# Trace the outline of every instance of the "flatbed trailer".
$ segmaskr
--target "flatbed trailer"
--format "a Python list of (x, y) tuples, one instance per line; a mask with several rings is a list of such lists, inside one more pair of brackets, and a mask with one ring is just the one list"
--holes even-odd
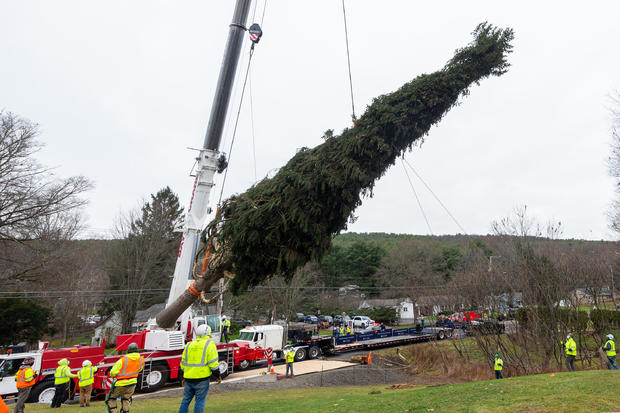
[(304, 338), (298, 337), (289, 337), (289, 341), (292, 347), (296, 349), (295, 360), (301, 361), (307, 358), (315, 358), (322, 354), (328, 356), (354, 351), (366, 350), (428, 341), (436, 339), (441, 340), (452, 337), (452, 329), (441, 327), (430, 326), (423, 328), (397, 328), (374, 331), (365, 331), (344, 335), (325, 336), (319, 335)]

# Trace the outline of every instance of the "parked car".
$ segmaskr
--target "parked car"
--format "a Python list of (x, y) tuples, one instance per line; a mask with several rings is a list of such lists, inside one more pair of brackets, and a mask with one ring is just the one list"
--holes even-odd
[(319, 321), (317, 317), (313, 315), (306, 315), (304, 321), (304, 322), (314, 324), (318, 324), (318, 320)]
[(363, 328), (365, 329), (374, 324), (373, 320), (366, 316), (355, 316), (353, 319), (353, 327), (358, 328)]
[(327, 315), (321, 315), (323, 316), (319, 316), (319, 321), (324, 322), (329, 324), (327, 325), (332, 325), (334, 320), (333, 319), (331, 316)]
[(338, 327), (342, 325), (346, 325), (351, 319), (349, 316), (345, 315), (346, 316), (338, 315), (334, 317), (334, 320), (333, 325)]
[(298, 321), (303, 322), (305, 319), (305, 317), (303, 313), (298, 312), (297, 314), (296, 312), (297, 319)]
[(230, 320), (231, 322), (231, 324), (235, 324), (240, 327), (244, 327), (253, 325), (253, 323), (251, 320), (247, 320), (242, 318), (234, 318)]

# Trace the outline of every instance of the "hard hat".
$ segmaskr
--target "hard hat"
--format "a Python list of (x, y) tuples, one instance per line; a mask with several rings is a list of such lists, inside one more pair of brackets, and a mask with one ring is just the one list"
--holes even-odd
[(58, 361), (58, 365), (69, 365), (69, 363), (68, 359), (64, 358)]
[(128, 350), (137, 350), (138, 348), (138, 347), (137, 343), (133, 342), (128, 345)]
[(222, 319), (226, 319), (226, 316), (224, 315), (222, 315)]
[(34, 364), (34, 358), (27, 358), (21, 363), (25, 365), (30, 365), (30, 366)]
[(614, 338), (615, 337), (611, 334), (608, 334), (607, 336), (608, 340), (613, 340)]
[(495, 358), (499, 358), (499, 354), (495, 354)]
[(208, 336), (211, 334), (211, 328), (206, 324), (202, 324), (195, 329), (195, 333), (197, 337), (201, 337)]
[(92, 364), (89, 360), (84, 360), (82, 364), (83, 367), (85, 367)]
[(567, 338), (568, 339), (572, 337), (572, 333), (568, 333)]

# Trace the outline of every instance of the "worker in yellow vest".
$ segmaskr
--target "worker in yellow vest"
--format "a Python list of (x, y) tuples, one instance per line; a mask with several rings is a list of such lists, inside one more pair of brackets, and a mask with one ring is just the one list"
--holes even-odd
[(223, 340), (226, 344), (227, 343), (229, 342), (229, 338), (231, 322), (227, 318), (224, 314), (222, 317), (222, 334)]
[(495, 378), (498, 379), (503, 379), (503, 361), (500, 357), (499, 354), (495, 354), (494, 368), (495, 374)]
[(346, 335), (350, 335), (351, 334), (351, 330), (349, 326), (347, 326), (346, 329)]
[(290, 371), (290, 378), (294, 377), (293, 370), (293, 366), (295, 355), (295, 350), (291, 348), (292, 347), (287, 345), (285, 348), (285, 352), (286, 370), (285, 377), (289, 377), (289, 369)]
[(210, 339), (211, 330), (208, 325), (204, 324), (199, 326), (195, 329), (196, 339), (187, 344), (182, 354), (180, 367), (183, 369), (184, 389), (183, 398), (179, 409), (179, 413), (187, 413), (190, 404), (193, 398), (195, 399), (194, 413), (203, 413), (205, 406), (211, 378), (220, 379), (219, 356), (215, 342)]
[(345, 330), (344, 326), (341, 326), (339, 329), (339, 335), (343, 335), (345, 334)]
[(566, 360), (566, 364), (569, 371), (575, 371), (575, 361), (577, 353), (576, 344), (573, 338), (572, 333), (568, 333), (566, 341), (564, 346), (565, 348)]
[(607, 367), (610, 371), (612, 367), (616, 370), (619, 369), (615, 362), (616, 356), (614, 337), (612, 334), (607, 334), (607, 341), (603, 347), (602, 347), (605, 351), (608, 359), (607, 363)]
[(90, 406), (90, 402), (93, 384), (94, 382), (94, 374), (97, 372), (98, 368), (93, 366), (89, 360), (84, 360), (82, 364), (82, 369), (78, 371), (79, 387), (79, 397), (80, 407)]
[(14, 413), (24, 413), (25, 403), (29, 395), (32, 388), (36, 382), (37, 373), (33, 371), (32, 366), (34, 363), (34, 358), (26, 358), (22, 363), (15, 377), (15, 381), (18, 392), (18, 398), (15, 406)]
[(54, 375), (55, 393), (50, 408), (59, 408), (63, 402), (67, 400), (69, 392), (71, 378), (77, 377), (77, 375), (72, 373), (69, 367), (69, 361), (65, 358), (58, 361), (58, 367)]
[(110, 371), (110, 377), (115, 379), (112, 387), (106, 397), (105, 402), (108, 407), (108, 413), (117, 413), (117, 398), (121, 397), (121, 413), (127, 413), (130, 411), (131, 401), (137, 385), (137, 379), (145, 364), (144, 359), (137, 351), (138, 347), (136, 343), (131, 343), (128, 347), (129, 353), (123, 356), (115, 363)]

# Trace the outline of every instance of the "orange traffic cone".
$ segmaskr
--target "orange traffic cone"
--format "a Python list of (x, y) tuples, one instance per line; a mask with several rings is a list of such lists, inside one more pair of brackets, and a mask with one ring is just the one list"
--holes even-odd
[(273, 365), (270, 370), (270, 374), (275, 374), (275, 369), (274, 371)]

